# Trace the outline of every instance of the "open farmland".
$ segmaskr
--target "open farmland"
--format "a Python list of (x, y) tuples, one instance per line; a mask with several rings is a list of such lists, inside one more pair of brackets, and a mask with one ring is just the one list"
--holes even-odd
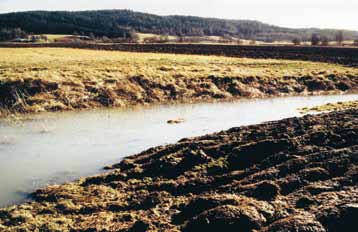
[(334, 64), (285, 60), (236, 58), (209, 56), (141, 53), (61, 48), (0, 48), (0, 102), (2, 110), (13, 112), (34, 112), (85, 109), (101, 107), (120, 107), (139, 104), (177, 102), (205, 101), (214, 99), (221, 100), (227, 100), (239, 98), (336, 93), (357, 91), (358, 81), (358, 70)]
[(80, 48), (100, 50), (112, 50), (138, 52), (162, 53), (183, 54), (210, 55), (215, 55), (233, 57), (241, 57), (261, 59), (283, 59), (296, 60), (313, 61), (335, 63), (350, 66), (358, 66), (358, 48), (354, 47), (350, 47), (300, 46), (273, 46), (261, 45), (263, 46), (227, 45), (199, 44), (110, 44), (88, 43), (40, 43), (36, 44), (28, 43), (0, 43), (0, 47), (9, 48), (31, 48), (49, 47), (60, 48)]

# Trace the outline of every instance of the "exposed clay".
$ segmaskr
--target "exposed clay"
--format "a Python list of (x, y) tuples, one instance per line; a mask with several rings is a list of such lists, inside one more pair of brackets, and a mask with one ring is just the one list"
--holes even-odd
[(33, 195), (35, 202), (0, 210), (0, 228), (4, 231), (185, 231), (303, 231), (352, 231), (357, 228), (358, 206), (358, 109), (288, 119), (251, 126), (236, 128), (202, 137), (183, 139), (176, 144), (152, 148), (112, 166), (112, 171), (106, 174), (79, 180), (78, 182), (55, 186), (36, 191)]

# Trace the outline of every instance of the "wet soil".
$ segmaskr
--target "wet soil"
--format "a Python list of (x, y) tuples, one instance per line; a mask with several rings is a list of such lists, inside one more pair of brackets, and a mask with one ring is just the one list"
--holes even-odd
[(256, 125), (236, 128), (200, 137), (183, 139), (175, 144), (153, 148), (131, 157), (126, 158), (120, 163), (107, 168), (113, 169), (109, 173), (80, 180), (76, 182), (58, 186), (52, 186), (33, 193), (34, 202), (0, 210), (0, 230), (5, 231), (190, 231), (343, 231), (352, 231), (357, 228), (358, 204), (358, 109), (293, 118)]

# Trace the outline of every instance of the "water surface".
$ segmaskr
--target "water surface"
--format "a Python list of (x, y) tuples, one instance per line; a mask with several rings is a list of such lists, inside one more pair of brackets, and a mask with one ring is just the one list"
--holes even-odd
[[(333, 96), (295, 97), (247, 100), (224, 103), (166, 105), (143, 108), (100, 110), (81, 112), (51, 113), (41, 114), (33, 116), (33, 120), (27, 121), (19, 125), (13, 125), (0, 120), (0, 207), (22, 202), (26, 199), (27, 194), (48, 184), (62, 183), (84, 176), (101, 173), (103, 166), (118, 162), (124, 157), (138, 153), (151, 147), (175, 142), (182, 138), (202, 135), (244, 125), (249, 125), (271, 120), (276, 120), (300, 115), (296, 108), (305, 107), (311, 107), (322, 104), (347, 100), (358, 100), (358, 95), (337, 95)], [(185, 123), (172, 125), (166, 124), (168, 119), (185, 118)]]

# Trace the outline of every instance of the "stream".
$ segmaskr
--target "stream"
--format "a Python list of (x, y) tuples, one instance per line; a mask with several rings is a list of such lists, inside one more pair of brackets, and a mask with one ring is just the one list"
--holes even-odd
[[(123, 157), (135, 154), (151, 147), (175, 142), (182, 138), (202, 135), (241, 126), (260, 123), (265, 121), (276, 120), (300, 115), (298, 108), (313, 106), (341, 101), (358, 100), (358, 95), (349, 95), (313, 96), (242, 100), (231, 102), (188, 104), (160, 105), (145, 107), (138, 107), (123, 109), (105, 109), (77, 112), (51, 113), (44, 113), (31, 116), (31, 119), (18, 123), (10, 123), (4, 119), (0, 120), (0, 207), (21, 203), (28, 200), (29, 193), (50, 184), (59, 184), (77, 179), (82, 176), (94, 175), (103, 172), (104, 166), (120, 162)], [(180, 124), (168, 124), (167, 120), (183, 118), (184, 122)]]

